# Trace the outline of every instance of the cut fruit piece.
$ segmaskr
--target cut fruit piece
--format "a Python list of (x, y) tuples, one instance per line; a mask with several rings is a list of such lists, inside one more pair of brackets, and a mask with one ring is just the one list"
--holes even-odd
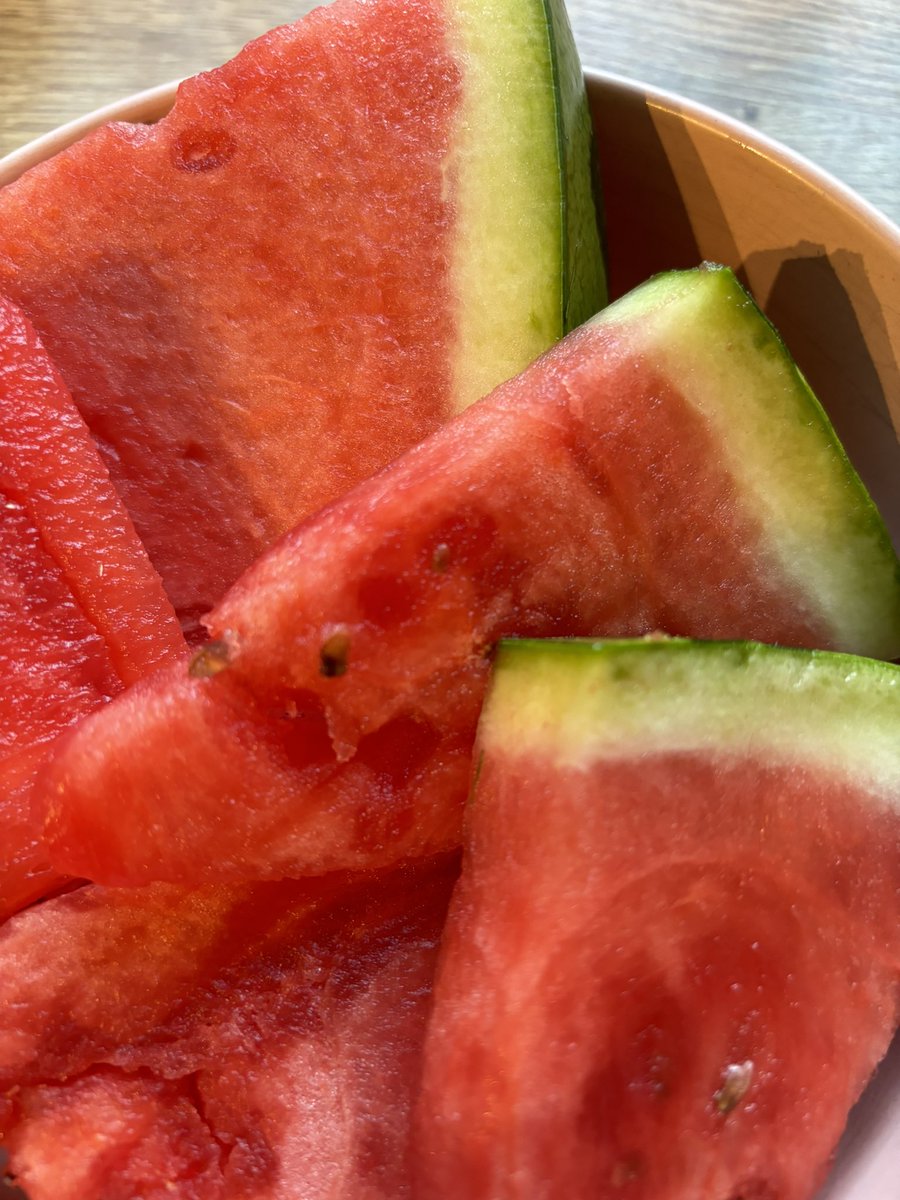
[(0, 285), (27, 310), (61, 368), (188, 633), (248, 564), (284, 531), (427, 435), (451, 415), (521, 369), (604, 301), (597, 224), (591, 196), (590, 129), (584, 86), (562, 0), (340, 0), (257, 40), (226, 66), (182, 83), (174, 111), (153, 128), (115, 124), (99, 130), (0, 192)]
[(809, 1200), (821, 1180), (850, 1108), (889, 1044), (900, 1009), (900, 667), (861, 659), (743, 644), (706, 644), (659, 640), (615, 643), (503, 643), (476, 743), (478, 771), (467, 819), (464, 866), (444, 934), (417, 1126), (416, 1159), (422, 1196), (585, 1200), (621, 1194), (639, 1200)]
[[(41, 554), (54, 563), (61, 580), (98, 638), (102, 639), (117, 677), (129, 685), (186, 652), (158, 575), (149, 563), (94, 444), (55, 367), (25, 316), (0, 296), (0, 465), (2, 472), (4, 563), (20, 577), (25, 577), (29, 561)], [(18, 605), (26, 622), (28, 604), (36, 606), (40, 597), (50, 608), (55, 600), (40, 589), (50, 586), (25, 579), (18, 596), (8, 580), (2, 590), (3, 605)], [(39, 657), (47, 635), (35, 633), (17, 671), (24, 672), (27, 662), (47, 685), (55, 669)], [(35, 703), (19, 704), (19, 719), (34, 720)], [(13, 701), (3, 698), (2, 721), (13, 715)], [(39, 561), (31, 567), (35, 580), (42, 579)], [(6, 670), (0, 674), (4, 688), (8, 682)]]
[(14, 1170), (32, 1200), (78, 1200), (86, 1196), (171, 1196), (199, 1200), (251, 1195), (258, 1200), (396, 1200), (410, 1195), (408, 1159), (411, 1115), (437, 947), (459, 861), (455, 856), (378, 877), (338, 878), (190, 892), (165, 886), (118, 892), (89, 887), (15, 917), (0, 934), (0, 1130)]
[[(656, 630), (701, 637), (740, 637), (890, 656), (900, 649), (899, 569), (882, 524), (804, 383), (771, 329), (729, 271), (706, 270), (666, 275), (565, 340), (527, 371), (386, 470), (292, 532), (236, 585), (209, 621), (214, 641), (195, 658), (192, 679), (172, 671), (85, 722), (62, 750), (45, 782), (52, 803), (48, 831), (59, 864), (106, 883), (269, 877), (377, 865), (456, 843), (490, 648), (499, 636), (634, 635)], [(803, 529), (804, 553), (796, 550), (795, 526)]]
[(0, 296), (0, 716), (0, 918), (60, 883), (39, 843), (42, 821), (31, 813), (31, 785), (54, 737), (133, 682), (159, 667), (185, 659), (186, 649), (174, 612), (122, 506), (94, 444), (63, 383), (24, 316)]
[[(83, 1200), (87, 1197), (101, 1197), (105, 1200), (172, 1200), (228, 1200), (219, 1163), (226, 1149), (214, 1138), (189, 1087), (151, 1076), (101, 1069), (62, 1084), (43, 1084), (24, 1089), (18, 1104), (18, 1120), (13, 1132), (15, 1182), (28, 1187), (27, 1200)], [(6, 1195), (19, 1199), (21, 1191)]]
[(49, 856), (43, 842), (41, 813), (35, 811), (33, 800), (34, 782), (45, 765), (52, 743), (43, 742), (0, 759), (0, 831), (3, 835), (0, 850), (0, 922), (29, 904), (66, 887), (70, 881), (68, 876), (57, 871), (50, 865)]

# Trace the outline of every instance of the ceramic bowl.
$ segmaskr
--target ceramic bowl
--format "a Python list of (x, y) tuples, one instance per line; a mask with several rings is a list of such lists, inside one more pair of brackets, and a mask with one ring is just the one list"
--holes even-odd
[[(889, 523), (896, 545), (900, 540), (900, 230), (845, 186), (777, 143), (705, 107), (615, 76), (589, 72), (587, 77), (603, 179), (611, 288), (617, 296), (656, 272), (709, 260), (733, 266), (775, 324), (830, 415), (852, 459)], [(900, 1191), (900, 1039), (852, 1115), (828, 1184), (816, 1200), (897, 1200)], [(174, 102), (174, 83), (134, 96), (54, 131), (0, 161), (0, 187), (105, 121), (151, 122), (165, 114)]]

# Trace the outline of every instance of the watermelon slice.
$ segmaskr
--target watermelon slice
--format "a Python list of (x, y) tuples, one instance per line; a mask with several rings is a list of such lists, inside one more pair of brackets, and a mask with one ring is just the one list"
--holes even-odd
[(86, 428), (60, 378), (23, 314), (0, 296), (0, 716), (0, 918), (59, 883), (39, 842), (41, 824), (31, 814), (31, 786), (54, 738), (78, 719), (104, 704), (125, 686), (162, 666), (183, 660), (186, 650), (175, 615), (133, 529)]
[(47, 831), (58, 865), (110, 884), (270, 877), (377, 865), (458, 843), (471, 746), (487, 676), (489, 649), (499, 636), (622, 635), (653, 631), (834, 647), (889, 656), (900, 650), (899, 566), (882, 525), (816, 403), (771, 328), (727, 270), (704, 270), (661, 276), (564, 341), (516, 381), (506, 385), (388, 469), (297, 529), (249, 571), (210, 618), (213, 641), (193, 660), (192, 678), (173, 670), (89, 719), (63, 747), (44, 783), (52, 802)]
[(281, 533), (431, 432), (449, 416), (518, 371), (603, 303), (601, 264), (589, 164), (590, 130), (583, 80), (561, 0), (341, 0), (258, 40), (227, 65), (182, 83), (173, 112), (153, 128), (117, 124), (101, 129), (0, 192), (0, 285), (28, 312), (62, 371), (188, 632), (247, 565)]
[(332, 877), (310, 883), (281, 883), (191, 892), (165, 886), (119, 892), (88, 887), (15, 917), (0, 934), (0, 1098), (0, 1126), (14, 1172), (32, 1200), (75, 1200), (99, 1196), (215, 1200), (251, 1195), (257, 1200), (393, 1200), (409, 1196), (410, 1116), (439, 937), (458, 867), (456, 856), (376, 878)]
[(467, 821), (466, 858), (446, 929), (429, 1031), (416, 1146), (422, 1196), (546, 1200), (626, 1196), (631, 1200), (809, 1200), (819, 1184), (848, 1112), (887, 1047), (900, 1014), (900, 667), (853, 658), (748, 645), (650, 641), (610, 643), (506, 643), (501, 647), (477, 745), (479, 769)]

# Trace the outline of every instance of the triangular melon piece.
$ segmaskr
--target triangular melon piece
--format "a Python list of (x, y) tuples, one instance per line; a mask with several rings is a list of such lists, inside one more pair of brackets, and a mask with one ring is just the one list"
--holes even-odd
[(46, 782), (51, 808), (48, 831), (60, 864), (103, 882), (192, 881), (290, 874), (369, 866), (456, 844), (468, 776), (469, 756), (494, 644), (500, 636), (624, 636), (654, 631), (708, 638), (743, 638), (892, 656), (900, 650), (899, 568), (882, 523), (814, 399), (769, 324), (727, 270), (699, 270), (663, 276), (619, 303), (386, 470), (296, 529), (245, 575), (211, 616), (212, 643), (199, 654), (191, 670), (162, 677), (84, 723), (59, 756)]
[(447, 418), (519, 370), (603, 303), (602, 271), (590, 165), (590, 128), (584, 84), (562, 0), (339, 0), (253, 42), (232, 62), (181, 84), (174, 110), (153, 128), (115, 124), (102, 128), (0, 191), (0, 286), (27, 311), (60, 367), (189, 634), (241, 571), (283, 532), (433, 431)]
[(742, 644), (663, 642), (512, 642), (501, 645), (476, 747), (477, 774), (467, 816), (464, 868), (443, 941), (419, 1115), (417, 1158), (422, 1196), (545, 1200), (627, 1196), (633, 1200), (811, 1200), (851, 1108), (890, 1041), (900, 1008), (900, 667), (855, 658)]

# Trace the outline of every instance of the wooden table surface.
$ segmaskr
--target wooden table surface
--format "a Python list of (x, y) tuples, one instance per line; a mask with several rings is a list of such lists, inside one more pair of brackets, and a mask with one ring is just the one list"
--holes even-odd
[[(584, 65), (627, 75), (714, 106), (774, 136), (836, 175), (900, 224), (900, 3), (896, 0), (741, 0), (622, 0), (567, 0)], [(163, 0), (0, 0), (0, 155), (63, 122), (134, 91), (217, 64), (268, 27), (294, 18), (312, 7), (315, 0), (208, 0), (203, 6)]]

